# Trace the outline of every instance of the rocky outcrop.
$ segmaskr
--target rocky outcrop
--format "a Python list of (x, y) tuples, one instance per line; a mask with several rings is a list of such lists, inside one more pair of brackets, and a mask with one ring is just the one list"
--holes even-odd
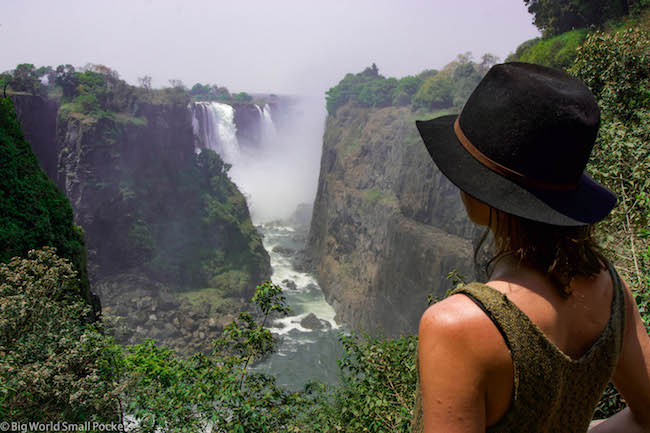
[(260, 144), (262, 132), (262, 121), (259, 110), (254, 103), (233, 103), (232, 105), (234, 109), (234, 122), (237, 129), (237, 139), (243, 146), (251, 145), (255, 146)]
[(363, 109), (349, 105), (339, 109), (335, 117), (328, 118), (325, 132), (318, 189), (313, 212), (309, 238), (308, 251), (317, 268), (319, 282), (328, 300), (337, 311), (337, 319), (371, 332), (382, 330), (389, 335), (417, 332), (419, 318), (427, 306), (427, 294), (442, 298), (453, 283), (447, 278), (449, 272), (456, 270), (462, 275), (473, 277), (472, 242), (476, 230), (466, 217), (457, 189), (435, 167), (420, 139), (414, 124), (414, 118), (408, 108)]
[(176, 350), (177, 353), (188, 356), (198, 352), (210, 353), (214, 339), (218, 338), (227, 324), (236, 318), (236, 311), (244, 307), (244, 299), (230, 299), (228, 303), (223, 302), (230, 308), (217, 308), (206, 301), (192, 302), (160, 283), (153, 281), (141, 274), (131, 274), (126, 273), (111, 276), (102, 280), (96, 287), (103, 301), (103, 315), (111, 333), (123, 344), (137, 344), (149, 338), (154, 338), (159, 343)]

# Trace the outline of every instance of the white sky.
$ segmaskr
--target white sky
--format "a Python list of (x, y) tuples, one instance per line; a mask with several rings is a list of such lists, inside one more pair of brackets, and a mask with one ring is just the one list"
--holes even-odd
[(374, 61), (383, 75), (399, 77), (443, 66), (462, 52), (471, 51), (477, 60), (484, 52), (491, 52), (503, 59), (522, 42), (539, 35), (522, 0), (429, 0), (266, 0), (128, 0), (3, 0), (0, 21), (0, 71), (12, 69), (19, 63), (33, 63), (38, 66), (46, 65), (100, 63), (117, 70), (121, 77), (132, 83), (145, 74), (152, 75), (154, 87), (166, 86), (168, 79), (179, 78), (189, 87), (197, 82), (224, 85), (234, 92), (240, 91), (321, 95), (348, 72), (359, 72)]

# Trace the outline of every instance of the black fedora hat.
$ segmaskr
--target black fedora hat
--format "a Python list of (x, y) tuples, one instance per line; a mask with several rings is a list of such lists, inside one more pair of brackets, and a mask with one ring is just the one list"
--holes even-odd
[(445, 176), (467, 194), (499, 210), (527, 219), (560, 226), (577, 226), (595, 223), (607, 216), (616, 203), (615, 194), (595, 181), (585, 173), (585, 167), (596, 138), (600, 121), (600, 112), (594, 96), (583, 82), (560, 70), (526, 63), (513, 62), (497, 65), (490, 69), (469, 98), (460, 115), (444, 116), (426, 121), (416, 121), (416, 125), (433, 160)]

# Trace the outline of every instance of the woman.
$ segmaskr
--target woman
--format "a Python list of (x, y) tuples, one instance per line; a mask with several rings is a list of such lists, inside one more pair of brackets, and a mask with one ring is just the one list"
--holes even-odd
[(610, 379), (628, 403), (628, 409), (589, 430), (595, 432), (650, 432), (650, 342), (629, 287), (623, 282), (591, 238), (591, 225), (604, 218), (616, 204), (615, 195), (583, 173), (597, 134), (600, 116), (595, 98), (582, 82), (559, 70), (522, 63), (509, 63), (493, 67), (471, 95), (460, 116), (446, 116), (416, 124), (434, 162), (447, 177), (458, 186), (470, 220), (491, 230), (497, 255), (491, 262), (491, 277), (486, 284), (472, 283), (455, 290), (450, 296), (426, 310), (420, 322), (418, 356), (418, 391), (412, 429), (416, 432), (563, 432), (586, 432), (599, 399)]

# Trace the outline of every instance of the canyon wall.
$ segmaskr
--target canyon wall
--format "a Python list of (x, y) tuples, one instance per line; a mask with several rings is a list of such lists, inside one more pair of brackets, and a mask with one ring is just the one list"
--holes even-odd
[(409, 108), (390, 107), (379, 109), (361, 108), (348, 104), (327, 119), (317, 196), (315, 200), (307, 253), (315, 264), (320, 284), (339, 319), (358, 329), (395, 335), (417, 332), (419, 319), (427, 306), (427, 294), (442, 298), (453, 282), (446, 277), (452, 271), (471, 279), (474, 275), (472, 239), (476, 237), (477, 230), (466, 217), (457, 189), (436, 168), (422, 143), (414, 123), (415, 118)]
[[(257, 284), (270, 277), (270, 261), (259, 234), (252, 223), (245, 198), (228, 176), (228, 168), (214, 151), (206, 149), (197, 154), (190, 112), (185, 104), (140, 104), (133, 113), (75, 113), (73, 104), (65, 104), (57, 109), (56, 103), (31, 95), (12, 95), (24, 130), (42, 166), (71, 202), (75, 221), (85, 232), (90, 286), (101, 298), (104, 312), (123, 318), (129, 330), (123, 341), (131, 343), (153, 336), (163, 343), (188, 350), (208, 350), (211, 340), (219, 334), (225, 320), (245, 305)], [(218, 311), (203, 302), (191, 302), (182, 294), (207, 288), (217, 303), (225, 307)]]

